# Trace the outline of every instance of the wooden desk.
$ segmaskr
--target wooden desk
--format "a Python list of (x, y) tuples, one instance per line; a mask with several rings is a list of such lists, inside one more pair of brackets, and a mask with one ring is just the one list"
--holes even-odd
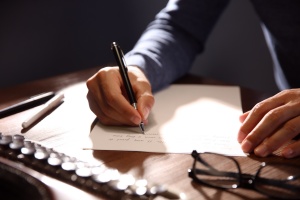
[[(60, 151), (79, 158), (84, 161), (93, 162), (98, 162), (108, 167), (117, 169), (122, 173), (128, 173), (133, 175), (137, 178), (144, 178), (153, 183), (164, 184), (176, 191), (185, 193), (188, 199), (265, 199), (266, 197), (256, 192), (250, 190), (240, 189), (225, 191), (215, 189), (195, 184), (187, 175), (187, 171), (192, 165), (193, 160), (190, 155), (174, 154), (166, 154), (118, 151), (100, 151), (82, 150), (79, 145), (83, 142), (88, 142), (88, 136), (90, 132), (91, 125), (95, 118), (93, 114), (89, 109), (86, 98), (87, 90), (85, 81), (96, 72), (97, 68), (86, 70), (37, 81), (2, 89), (0, 89), (0, 109), (25, 99), (29, 96), (48, 91), (64, 92), (66, 101), (50, 114), (31, 127), (25, 130), (22, 129), (21, 123), (37, 111), (39, 107), (34, 108), (8, 117), (0, 119), (0, 131), (5, 135), (23, 134), (27, 138), (41, 143), (46, 146), (54, 148)], [(61, 199), (65, 198), (72, 199), (99, 199), (101, 198), (81, 191), (73, 192), (77, 189), (72, 188), (62, 191), (60, 187), (41, 178), (45, 176), (35, 174), (36, 177), (43, 180), (51, 189), (54, 195), (54, 199)], [(299, 159), (286, 160), (278, 157), (258, 158), (254, 156), (246, 157), (236, 157), (244, 173), (254, 174), (259, 166), (259, 162), (266, 161), (275, 160), (279, 162), (295, 162), (299, 163)], [(257, 102), (268, 96), (243, 88), (241, 89), (243, 109), (244, 111), (248, 110)], [(221, 84), (218, 82), (214, 81), (192, 76), (187, 76), (177, 82), (182, 83)]]

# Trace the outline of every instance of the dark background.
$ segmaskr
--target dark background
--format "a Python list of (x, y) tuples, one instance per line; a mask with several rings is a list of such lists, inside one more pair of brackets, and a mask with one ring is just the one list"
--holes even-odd
[[(131, 49), (149, 22), (154, 18), (155, 14), (165, 6), (168, 0), (128, 0), (124, 1), (116, 0), (103, 1), (97, 0), (84, 1), (76, 0), (60, 1), (56, 0), (48, 1), (5, 1), (0, 1), (0, 66), (1, 72), (0, 87), (5, 87), (59, 74), (104, 65), (113, 61), (110, 45), (111, 41), (119, 41), (125, 53)], [(273, 78), (272, 65), (268, 51), (261, 31), (259, 22), (250, 3), (245, 0), (233, 0), (218, 23), (208, 41), (205, 53), (198, 57), (191, 72), (195, 74), (214, 78), (264, 91), (272, 92), (277, 90)]]

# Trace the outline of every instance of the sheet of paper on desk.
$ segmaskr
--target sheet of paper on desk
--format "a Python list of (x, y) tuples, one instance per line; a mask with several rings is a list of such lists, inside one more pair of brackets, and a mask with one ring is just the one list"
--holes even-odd
[(141, 134), (138, 127), (114, 126), (104, 126), (99, 123), (96, 124), (90, 134), (91, 143), (84, 148), (102, 150), (120, 150), (150, 152), (169, 153), (191, 153), (194, 149), (200, 152), (215, 152), (230, 155), (245, 156), (240, 147), (240, 145), (237, 141), (237, 133), (240, 126), (239, 117), (242, 113), (239, 87), (231, 86), (188, 85), (172, 85), (167, 88), (155, 94), (155, 105), (149, 117), (149, 123), (145, 128), (145, 134)]

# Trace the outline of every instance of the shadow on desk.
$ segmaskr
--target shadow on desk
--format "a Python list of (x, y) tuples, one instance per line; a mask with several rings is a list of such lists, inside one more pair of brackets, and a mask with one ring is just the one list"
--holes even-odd
[[(248, 190), (239, 188), (237, 189), (227, 190), (223, 189), (225, 190), (216, 189), (214, 194), (213, 195), (210, 191), (208, 194), (204, 188), (208, 188), (205, 186), (203, 186), (196, 183), (192, 181), (191, 184), (192, 187), (199, 192), (199, 196), (200, 196), (204, 197), (202, 198), (207, 200), (214, 199), (225, 199), (224, 196), (230, 196), (230, 199), (234, 199), (253, 200), (265, 200), (270, 199), (262, 194), (261, 197), (256, 196), (258, 195), (257, 192)], [(254, 193), (256, 194), (252, 195), (250, 194)]]
[[(100, 160), (104, 163), (106, 167), (117, 169), (121, 173), (125, 174), (129, 173), (133, 175), (137, 178), (145, 178), (145, 171), (146, 167), (144, 167), (152, 164), (156, 166), (155, 162), (156, 162), (164, 156), (164, 161), (166, 158), (167, 154), (157, 153), (134, 152), (126, 151), (118, 151), (100, 150), (96, 150), (93, 154), (96, 159)], [(121, 165), (120, 164), (120, 160), (122, 160), (122, 162), (127, 164)]]

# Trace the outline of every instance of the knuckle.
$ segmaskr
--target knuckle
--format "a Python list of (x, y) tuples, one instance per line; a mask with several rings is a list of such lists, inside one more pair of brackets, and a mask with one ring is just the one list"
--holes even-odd
[(261, 116), (263, 112), (263, 108), (264, 104), (263, 102), (261, 102), (257, 103), (253, 108), (252, 111), (252, 115), (257, 116)]
[(285, 90), (284, 90), (280, 92), (276, 95), (274, 95), (283, 99), (299, 99), (300, 97), (300, 90), (298, 89), (287, 89)]
[(90, 78), (86, 81), (86, 85), (89, 90), (92, 90), (94, 87), (94, 81), (92, 76), (91, 78)]
[(291, 90), (285, 90), (287, 89), (280, 91), (279, 94), (281, 96), (285, 96), (290, 94), (291, 92)]
[(106, 75), (106, 70), (102, 69), (100, 70), (99, 70), (95, 76), (96, 79), (100, 81), (105, 79)]
[(283, 115), (282, 112), (276, 109), (274, 110), (272, 110), (267, 113), (266, 116), (268, 119), (269, 120), (272, 122), (278, 122), (282, 116)]
[(98, 81), (99, 83), (103, 80), (104, 80), (105, 75), (103, 71), (99, 70), (98, 72), (91, 77), (86, 81), (86, 85), (89, 90), (93, 90), (98, 87)]
[(136, 84), (134, 84), (134, 88), (139, 91), (139, 90), (143, 90), (144, 92), (144, 90), (149, 91), (151, 91), (151, 87), (149, 83), (150, 82), (148, 82), (145, 80), (138, 80)]
[(276, 97), (283, 98), (281, 99), (286, 99), (291, 97), (295, 95), (295, 92), (292, 90), (286, 90), (288, 89), (281, 91), (276, 95), (274, 96)]

